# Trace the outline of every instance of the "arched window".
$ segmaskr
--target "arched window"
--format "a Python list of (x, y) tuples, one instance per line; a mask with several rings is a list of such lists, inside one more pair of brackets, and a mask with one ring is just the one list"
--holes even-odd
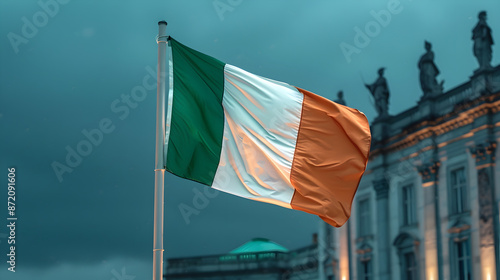
[(370, 280), (374, 279), (373, 272), (373, 266), (372, 249), (367, 243), (361, 245), (357, 251), (356, 250), (358, 257), (358, 275), (359, 275), (358, 279), (361, 280)]
[(472, 280), (471, 250), (470, 237), (470, 225), (462, 219), (458, 219), (448, 231), (450, 235), (450, 257), (451, 279), (464, 280)]
[(419, 241), (409, 233), (402, 233), (394, 240), (394, 245), (397, 249), (398, 253), (401, 270), (401, 279), (406, 280), (417, 280), (418, 278), (419, 265), (418, 264), (418, 251)]

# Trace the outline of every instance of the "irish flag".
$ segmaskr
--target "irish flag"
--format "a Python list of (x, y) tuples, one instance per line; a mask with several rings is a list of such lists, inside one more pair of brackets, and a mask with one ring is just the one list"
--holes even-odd
[(225, 63), (185, 46), (170, 37), (170, 87), (168, 99), (165, 152), (166, 160), (166, 170), (178, 176), (205, 184), (215, 189), (249, 199), (275, 204), (283, 207), (300, 210), (317, 215), (330, 224), (337, 227), (343, 225), (350, 216), (352, 201), (366, 167), (371, 140), (369, 125), (365, 115), (357, 110), (333, 102), (307, 91), (287, 84), (262, 77)]

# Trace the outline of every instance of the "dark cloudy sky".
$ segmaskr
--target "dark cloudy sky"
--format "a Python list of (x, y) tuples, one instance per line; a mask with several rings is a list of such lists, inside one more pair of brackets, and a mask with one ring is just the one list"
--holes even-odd
[[(361, 78), (373, 83), (378, 67), (385, 66), (391, 94), (390, 114), (395, 114), (415, 105), (421, 94), (416, 63), (423, 52), (424, 39), (431, 41), (446, 89), (452, 88), (467, 80), (478, 66), (472, 54), (471, 31), (481, 10), (488, 10), (488, 21), (496, 41), (500, 41), (500, 1), (430, 0), (389, 0), (326, 1), (270, 0), (159, 0), (155, 1), (1, 0), (0, 5), (0, 216), (0, 279), (31, 279), (48, 280), (125, 279), (124, 274), (150, 280), (152, 263), (155, 121), (156, 89), (148, 89), (142, 100), (117, 111), (126, 104), (121, 97), (129, 94), (138, 86), (155, 84), (151, 72), (157, 65), (157, 21), (168, 20), (168, 33), (184, 44), (256, 74), (304, 88), (334, 100), (338, 90), (344, 90), (347, 104), (362, 111), (372, 120), (375, 112)], [(206, 187), (166, 174), (165, 205), (165, 257), (174, 257), (225, 253), (254, 237), (266, 237), (290, 249), (308, 245), (319, 221), (315, 216), (221, 193), (207, 200), (201, 209), (186, 222), (179, 210), (180, 205), (195, 207), (195, 192), (203, 192)], [(15, 274), (6, 270), (7, 167), (16, 167), (17, 261)], [(106, 132), (79, 161), (71, 157), (72, 163), (58, 179), (53, 166), (67, 165), (67, 154), (87, 138), (81, 131), (91, 132), (104, 124)], [(370, 41), (354, 42), (357, 28), (364, 30), (367, 25), (372, 27)], [(393, 12), (377, 30), (371, 22), (389, 6)], [(340, 44), (357, 47), (356, 52), (345, 57)], [(498, 44), (493, 48), (493, 65), (500, 63), (500, 48)], [(230, 5), (230, 9), (217, 11), (213, 3)]]

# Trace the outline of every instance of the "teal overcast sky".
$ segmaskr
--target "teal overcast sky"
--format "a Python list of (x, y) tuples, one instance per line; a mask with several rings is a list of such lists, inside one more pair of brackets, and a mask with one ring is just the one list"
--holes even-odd
[[(446, 91), (465, 82), (478, 66), (472, 52), (471, 30), (477, 22), (478, 11), (486, 10), (495, 41), (500, 41), (500, 0), (417, 0), (300, 1), (296, 0), (158, 0), (154, 1), (110, 0), (99, 1), (65, 0), (2, 0), (0, 4), (0, 206), (0, 279), (78, 280), (95, 279), (118, 279), (124, 274), (150, 280), (152, 267), (154, 164), (156, 92), (154, 72), (157, 62), (157, 21), (168, 20), (167, 33), (181, 42), (195, 49), (256, 74), (306, 89), (333, 100), (338, 90), (343, 90), (347, 104), (365, 113), (370, 121), (376, 116), (369, 94), (361, 81), (374, 82), (378, 67), (385, 67), (391, 95), (389, 113), (396, 114), (416, 105), (421, 95), (418, 77), (417, 61), (424, 52), (424, 40), (431, 41)], [(206, 192), (205, 186), (166, 174), (165, 205), (165, 257), (176, 257), (226, 253), (255, 237), (266, 237), (292, 250), (309, 244), (320, 220), (315, 216), (221, 193), (204, 201), (193, 201), (197, 192)], [(17, 180), (16, 273), (7, 272), (6, 258), (7, 167), (15, 167)], [(69, 171), (58, 178), (53, 168), (54, 161), (65, 165), (68, 152), (86, 138), (85, 133), (100, 128), (104, 131), (102, 139)], [(147, 88), (142, 100), (128, 105), (123, 97), (141, 85)], [(182, 205), (196, 207), (200, 203), (207, 204), (186, 222), (178, 208)], [(362, 42), (355, 42), (356, 30), (364, 30), (368, 24), (372, 37)], [(500, 64), (500, 47), (497, 43), (493, 48), (493, 65)], [(341, 44), (358, 48), (351, 55), (344, 55)], [(383, 24), (372, 25), (379, 15), (388, 13), (390, 17), (381, 18)], [(213, 4), (229, 5), (227, 10), (217, 10)]]

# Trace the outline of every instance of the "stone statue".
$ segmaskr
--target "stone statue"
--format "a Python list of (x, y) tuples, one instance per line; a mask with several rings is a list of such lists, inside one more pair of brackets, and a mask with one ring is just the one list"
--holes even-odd
[(472, 39), (474, 42), (473, 49), (474, 55), (478, 61), (479, 65), (479, 70), (491, 69), (492, 51), (493, 39), (491, 33), (491, 28), (487, 25), (486, 20), (486, 11), (481, 11), (478, 16), (479, 20), (477, 24), (474, 28), (472, 32), (473, 34)]
[(344, 99), (343, 98), (343, 91), (339, 91), (337, 94), (337, 100), (336, 98), (335, 102), (342, 105), (346, 105), (346, 103)]
[(432, 47), (431, 43), (425, 41), (425, 45), (426, 53), (422, 55), (418, 63), (418, 67), (420, 70), (420, 83), (425, 97), (431, 95), (435, 95), (439, 94), (443, 92), (443, 85), (444, 81), (438, 84), (436, 78), (440, 72), (434, 62), (434, 53), (431, 49)]
[(386, 79), (383, 76), (384, 72), (384, 68), (380, 68), (378, 71), (379, 76), (376, 81), (372, 84), (365, 84), (365, 85), (373, 96), (375, 100), (375, 107), (378, 113), (378, 118), (382, 118), (388, 116), (389, 95), (389, 91)]

